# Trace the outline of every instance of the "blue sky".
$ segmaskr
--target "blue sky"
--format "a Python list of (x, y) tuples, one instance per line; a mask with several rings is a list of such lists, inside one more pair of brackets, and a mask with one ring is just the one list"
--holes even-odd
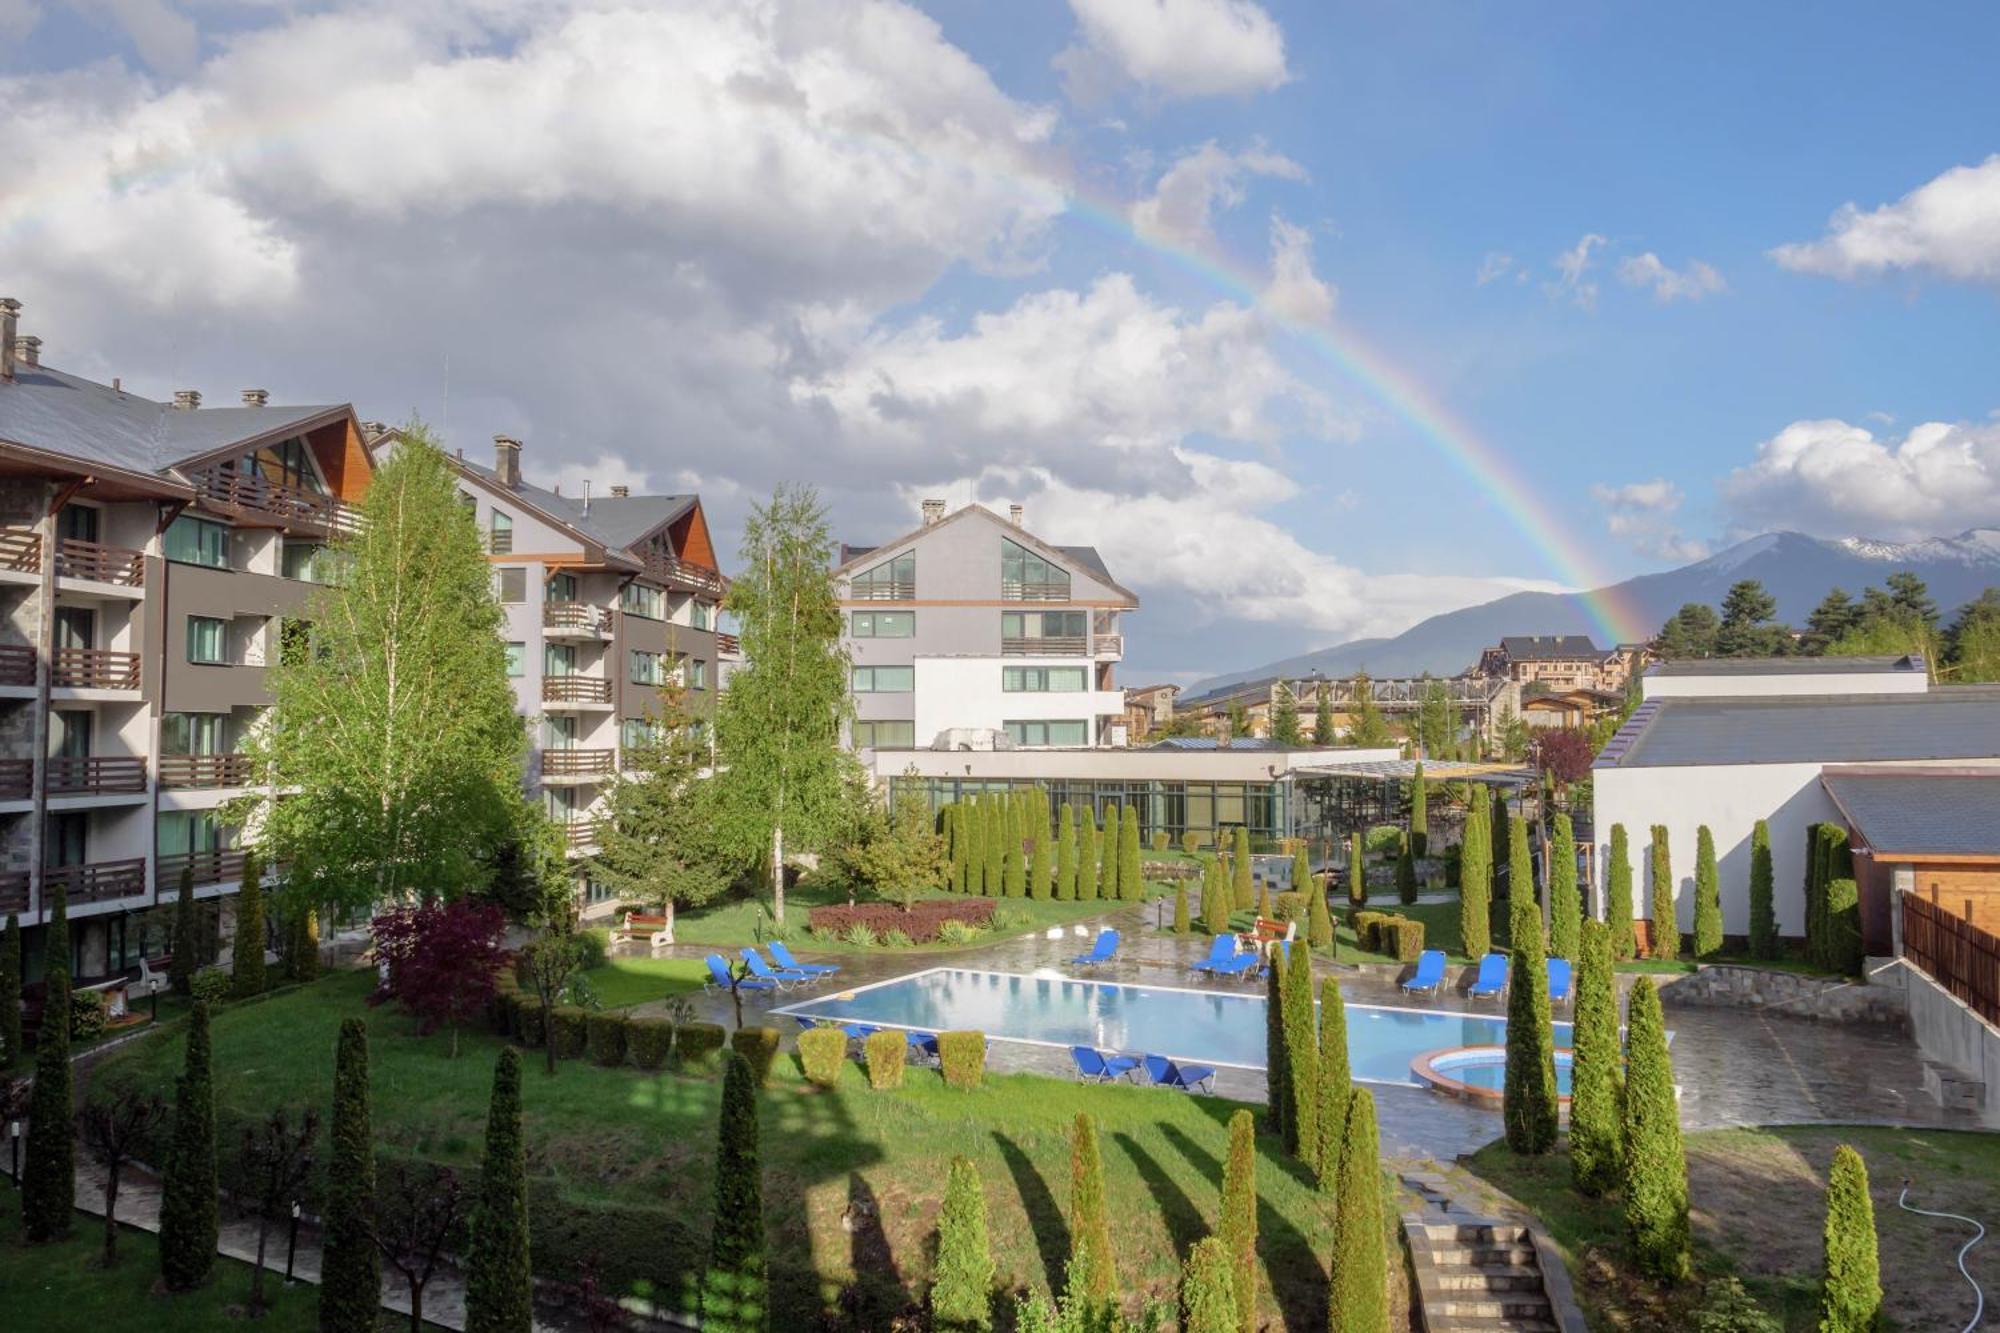
[(840, 537), (867, 541), (906, 527), (922, 495), (1028, 504), (1031, 526), (1058, 543), (1095, 542), (1148, 608), (1130, 627), (1127, 677), (1186, 678), (1406, 625), (1427, 613), (1573, 577), (1371, 389), (1313, 353), (1309, 330), (1328, 322), (1410, 376), (1501, 452), (1606, 576), (1666, 567), (1768, 527), (1906, 539), (1999, 522), (2000, 168), (2000, 11), (1986, 4), (1614, 7), (1155, 0), (691, 1), (662, 5), (480, 3), (279, 5), (211, 0), (0, 0), (0, 93), (35, 129), (0, 142), (0, 270), (54, 363), (157, 391), (262, 384), (287, 399), (352, 399), (367, 417), (420, 413), (472, 449), (497, 430), (522, 435), (541, 479), (700, 488), (724, 533), (778, 480), (820, 485)]

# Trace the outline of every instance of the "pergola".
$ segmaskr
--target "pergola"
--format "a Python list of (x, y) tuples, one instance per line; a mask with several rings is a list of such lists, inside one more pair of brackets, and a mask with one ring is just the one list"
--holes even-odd
[[(1417, 760), (1395, 760), (1337, 761), (1293, 767), (1294, 831), (1327, 854), (1344, 845), (1351, 834), (1389, 823), (1407, 828), (1409, 817), (1408, 790), (1415, 777)], [(1434, 842), (1454, 841), (1463, 824), (1464, 811), (1445, 802), (1439, 789), (1445, 783), (1477, 783), (1486, 788), (1504, 787), (1511, 797), (1523, 788), (1534, 790), (1540, 777), (1533, 768), (1504, 763), (1425, 761), (1424, 774), (1432, 792), (1426, 820)]]

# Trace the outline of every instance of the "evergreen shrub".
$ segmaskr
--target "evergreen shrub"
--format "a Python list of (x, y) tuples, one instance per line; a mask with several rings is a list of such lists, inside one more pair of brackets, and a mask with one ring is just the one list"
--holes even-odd
[(976, 1031), (946, 1031), (938, 1034), (938, 1045), (943, 1079), (948, 1086), (963, 1090), (976, 1090), (983, 1081), (986, 1047), (984, 1033)]
[(556, 1052), (559, 1059), (575, 1059), (583, 1057), (589, 1049), (589, 1027), (590, 1011), (577, 1006), (559, 1005), (553, 1011), (552, 1020), (554, 1024)]
[(883, 1030), (871, 1034), (864, 1043), (867, 1073), (871, 1088), (878, 1090), (898, 1089), (903, 1086), (908, 1047), (906, 1035), (901, 1030)]
[(619, 1066), (625, 1062), (629, 1035), (629, 1021), (620, 1013), (591, 1013), (588, 1018), (588, 1048), (592, 1060), (600, 1066)]
[(639, 1068), (650, 1071), (658, 1071), (664, 1067), (672, 1049), (675, 1024), (669, 1019), (636, 1017), (629, 1020), (626, 1041), (632, 1060)]
[(740, 1028), (732, 1033), (730, 1039), (731, 1048), (748, 1063), (755, 1084), (760, 1087), (766, 1083), (781, 1046), (781, 1034), (777, 1029), (766, 1026)]
[(727, 1031), (719, 1024), (703, 1022), (682, 1024), (676, 1028), (674, 1047), (677, 1063), (684, 1069), (706, 1068), (710, 1058), (723, 1049), (728, 1039)]
[(837, 1086), (846, 1063), (847, 1039), (845, 1032), (835, 1027), (823, 1026), (801, 1031), (795, 1041), (803, 1073), (808, 1080), (818, 1086), (828, 1088)]

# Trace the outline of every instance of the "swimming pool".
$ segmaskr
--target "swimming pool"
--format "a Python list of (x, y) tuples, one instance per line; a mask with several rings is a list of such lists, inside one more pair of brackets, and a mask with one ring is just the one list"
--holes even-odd
[[(990, 1039), (1060, 1047), (1085, 1045), (1108, 1050), (1155, 1053), (1208, 1064), (1262, 1070), (1265, 1062), (1266, 1001), (1260, 992), (1231, 993), (1171, 987), (1131, 985), (952, 968), (937, 968), (909, 976), (782, 1006), (776, 1014), (930, 1031), (965, 1029), (983, 1031)], [(1410, 1071), (1414, 1057), (1444, 1047), (1504, 1044), (1506, 1023), (1503, 1016), (1350, 1004), (1346, 1012), (1352, 1078), (1365, 1081), (1408, 1084), (1419, 1082)], [(1569, 1023), (1554, 1024), (1556, 1045), (1570, 1045)]]

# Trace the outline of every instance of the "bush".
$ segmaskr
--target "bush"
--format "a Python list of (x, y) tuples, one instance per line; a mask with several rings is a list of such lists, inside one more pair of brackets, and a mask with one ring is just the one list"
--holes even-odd
[(1628, 1061), (1624, 1104), (1623, 1207), (1632, 1249), (1640, 1273), (1667, 1281), (1685, 1280), (1691, 1270), (1687, 1174), (1673, 1075), (1661, 1006), (1651, 981), (1642, 977), (1633, 986), (1628, 1004)]
[(1727, 1276), (1712, 1280), (1706, 1285), (1702, 1305), (1695, 1311), (1693, 1333), (1783, 1333), (1784, 1327), (1780, 1320), (1761, 1309), (1737, 1277)]
[(488, 1006), (489, 1023), (495, 1035), (505, 1038), (514, 1037), (519, 1027), (519, 1009), (522, 998), (517, 983), (513, 983), (511, 974), (504, 973)]
[(1301, 891), (1289, 891), (1278, 893), (1273, 901), (1273, 911), (1276, 920), (1286, 923), (1298, 922), (1303, 923), (1307, 922), (1309, 915), (1309, 904), (1308, 893)]
[(174, 1097), (170, 1149), (162, 1176), (159, 1249), (162, 1277), (169, 1291), (188, 1291), (204, 1283), (213, 1269), (219, 1232), (217, 1142), (212, 1076), (209, 1006), (197, 1000), (189, 1017), (183, 1068)]
[(608, 959), (609, 929), (600, 927), (578, 930), (574, 934), (580, 960), (580, 970), (587, 971), (604, 965)]
[(847, 1036), (841, 1029), (833, 1027), (817, 1027), (800, 1032), (795, 1043), (804, 1076), (811, 1082), (826, 1089), (837, 1086), (846, 1062)]
[(1080, 1111), (1075, 1118), (1071, 1140), (1071, 1194), (1067, 1218), (1070, 1235), (1068, 1289), (1096, 1309), (1116, 1302), (1117, 1281), (1107, 1215), (1099, 1137), (1094, 1118)]
[(979, 930), (993, 924), (996, 904), (991, 898), (969, 897), (920, 900), (906, 912), (893, 903), (862, 903), (851, 906), (841, 904), (813, 908), (808, 915), (808, 928), (815, 937), (844, 939), (852, 926), (859, 925), (870, 931), (870, 945), (881, 934), (894, 929), (902, 932), (913, 942), (922, 943), (940, 939), (940, 929), (951, 920)]
[(1167, 851), (1170, 845), (1169, 833), (1162, 829), (1156, 829), (1151, 836), (1150, 843), (1151, 850), (1158, 852)]
[(1863, 970), (1865, 962), (1860, 923), (1857, 885), (1855, 879), (1842, 877), (1829, 880), (1825, 887), (1827, 934), (1827, 946), (1823, 964), (1831, 970), (1852, 976), (1859, 975)]
[(1778, 955), (1778, 930), (1775, 917), (1773, 865), (1767, 820), (1757, 820), (1752, 831), (1749, 883), (1749, 953), (1752, 958), (1763, 960), (1775, 959)]
[(851, 946), (866, 948), (875, 946), (878, 942), (875, 933), (868, 925), (855, 921), (841, 932), (840, 939)]
[(929, 1302), (934, 1328), (972, 1333), (990, 1328), (995, 1266), (990, 1250), (985, 1203), (980, 1176), (970, 1158), (954, 1157), (949, 1168), (937, 1226), (936, 1260)]
[(913, 942), (910, 936), (903, 931), (892, 929), (882, 934), (878, 941), (880, 946), (890, 948), (908, 948), (912, 946)]
[(547, 1038), (547, 1013), (545, 1007), (538, 999), (522, 995), (516, 1002), (514, 1009), (515, 1028), (513, 1033), (520, 1044), (530, 1049), (540, 1049), (545, 1046)]
[(193, 999), (207, 1003), (212, 1007), (218, 1007), (231, 993), (233, 983), (229, 970), (217, 966), (209, 966), (201, 969), (196, 973), (191, 983), (191, 994)]
[(634, 1018), (629, 1020), (626, 1033), (626, 1044), (633, 1061), (639, 1068), (650, 1071), (657, 1071), (663, 1068), (673, 1047), (674, 1024), (669, 1020), (661, 1018)]
[[(1509, 1148), (1521, 1155), (1541, 1155), (1553, 1150), (1558, 1134), (1559, 1105), (1553, 1055), (1550, 996), (1544, 979), (1546, 955), (1538, 904), (1529, 884), (1517, 878), (1510, 896), (1511, 969), (1516, 982), (1509, 987), (1503, 1099), (1505, 1138)], [(1513, 831), (1517, 856), (1526, 857), (1526, 834), (1518, 824)]]
[(1404, 838), (1402, 829), (1395, 825), (1377, 825), (1369, 828), (1365, 835), (1364, 847), (1368, 854), (1379, 856), (1392, 856), (1402, 849)]
[(85, 1042), (94, 1040), (103, 1034), (108, 1023), (108, 1005), (104, 992), (91, 990), (72, 992), (70, 1004), (70, 1034), (72, 1042)]
[(1698, 826), (1693, 939), (1694, 953), (1697, 959), (1707, 959), (1721, 950), (1723, 939), (1722, 912), (1719, 897), (1719, 883), (1713, 835), (1706, 824)]
[(1192, 929), (1188, 896), (1186, 886), (1176, 888), (1172, 928), (1173, 932), (1180, 935), (1187, 935)]
[(558, 1005), (552, 1014), (556, 1053), (559, 1059), (574, 1059), (582, 1057), (589, 1048), (589, 1025), (590, 1011), (571, 1005)]
[(883, 1030), (870, 1035), (864, 1043), (867, 1071), (870, 1086), (877, 1090), (899, 1089), (903, 1084), (908, 1044), (905, 1034), (899, 1030)]
[(619, 1013), (591, 1013), (587, 1020), (588, 1045), (590, 1056), (595, 1063), (602, 1066), (619, 1066), (625, 1062), (629, 1036), (628, 1020)]
[(963, 921), (955, 920), (947, 920), (938, 927), (937, 942), (943, 944), (957, 946), (973, 943), (985, 933), (977, 927)]
[(781, 1035), (777, 1029), (766, 1026), (740, 1028), (732, 1033), (730, 1039), (731, 1048), (748, 1063), (755, 1084), (761, 1087), (766, 1083), (781, 1045)]
[[(352, 1016), (342, 1021), (336, 1048), (332, 1112), (328, 1136), (330, 1151), (324, 1168), (325, 1188), (318, 1202), (322, 1242), (320, 1324), (325, 1333), (348, 1333), (375, 1328), (379, 1312), (380, 1259), (374, 1236), (376, 1159), (370, 1103), (369, 1053), (366, 1023)], [(245, 1165), (238, 1156), (231, 1160), (240, 1171)]]
[(1004, 933), (1018, 931), (1032, 925), (1032, 918), (1025, 909), (1010, 905), (1001, 905), (994, 908), (991, 918), (991, 926), (994, 931)]
[(1824, 1333), (1874, 1333), (1881, 1326), (1883, 1299), (1879, 1270), (1878, 1243), (1865, 1163), (1853, 1147), (1843, 1144), (1835, 1151), (1828, 1179), (1824, 1233), (1824, 1279), (1821, 1292), (1819, 1329)]
[(1630, 862), (1627, 832), (1622, 824), (1613, 824), (1611, 834), (1605, 898), (1605, 922), (1610, 932), (1613, 960), (1627, 960), (1632, 958), (1637, 950), (1633, 927), (1632, 867)]
[(674, 1047), (676, 1059), (681, 1067), (690, 1068), (701, 1064), (722, 1049), (727, 1041), (728, 1034), (720, 1024), (698, 1022), (679, 1025), (676, 1029)]
[(1377, 925), (1376, 931), (1380, 952), (1389, 953), (1400, 962), (1415, 962), (1424, 950), (1426, 929), (1424, 922), (1400, 917), (1388, 917)]
[(983, 1080), (986, 1045), (983, 1033), (975, 1031), (947, 1031), (939, 1034), (938, 1043), (943, 1078), (948, 1086), (964, 1090), (978, 1089)]
[(1341, 1151), (1329, 1284), (1332, 1309), (1340, 1313), (1336, 1328), (1368, 1333), (1387, 1333), (1386, 1259), (1377, 1121), (1372, 1090), (1357, 1086), (1349, 1098)]
[(1618, 1119), (1622, 1059), (1610, 931), (1604, 923), (1593, 920), (1583, 923), (1575, 985), (1572, 1086), (1569, 1133), (1572, 1179), (1580, 1194), (1600, 1198), (1616, 1187), (1622, 1168), (1622, 1137)]
[(1181, 849), (1187, 856), (1194, 856), (1198, 854), (1201, 844), (1201, 836), (1196, 830), (1186, 830), (1181, 837)]

